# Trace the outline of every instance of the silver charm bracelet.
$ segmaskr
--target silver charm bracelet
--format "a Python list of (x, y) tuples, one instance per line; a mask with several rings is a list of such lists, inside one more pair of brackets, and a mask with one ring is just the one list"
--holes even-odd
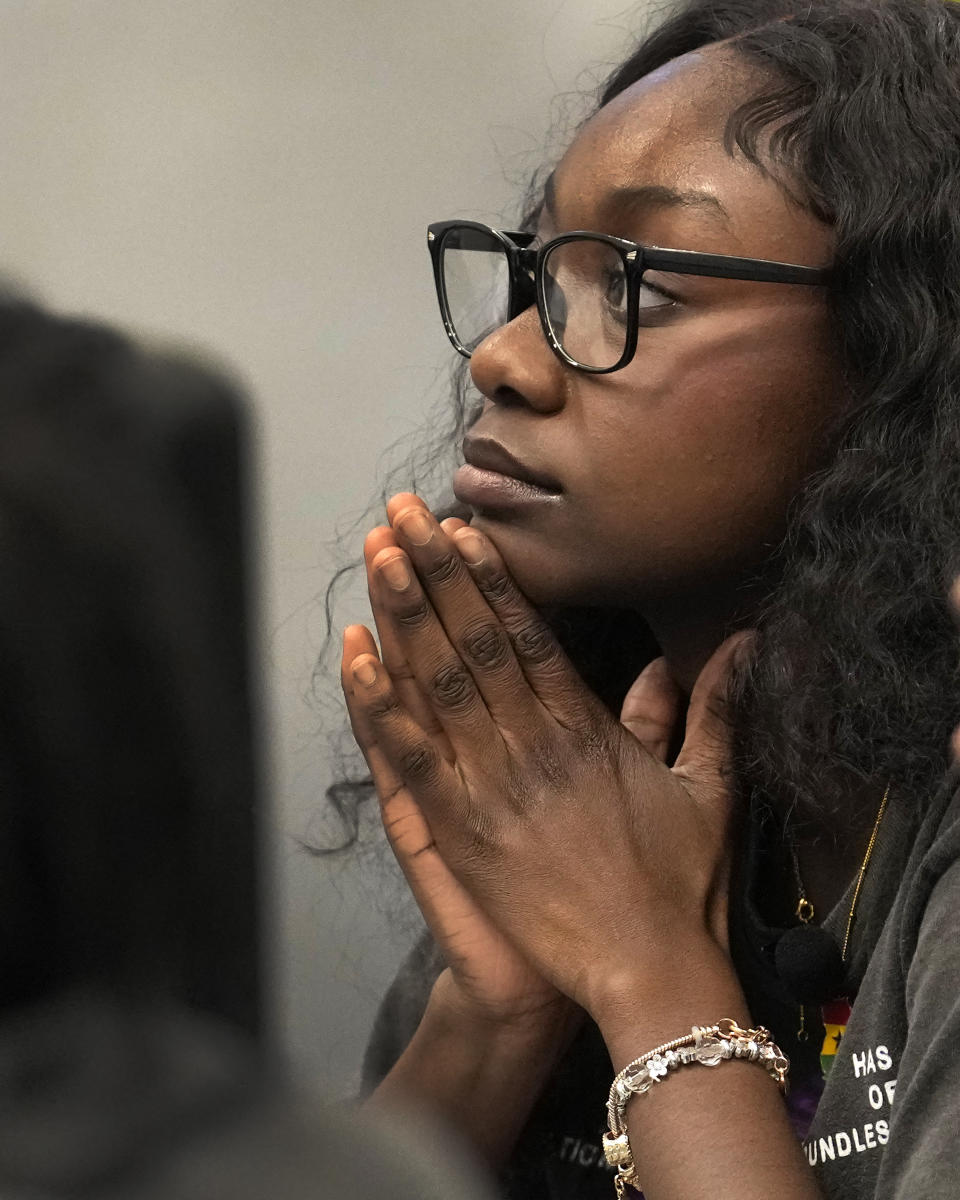
[(744, 1029), (726, 1017), (713, 1026), (693, 1026), (690, 1034), (660, 1045), (629, 1063), (614, 1078), (607, 1105), (609, 1131), (603, 1136), (603, 1149), (608, 1163), (617, 1169), (615, 1180), (617, 1197), (624, 1198), (626, 1184), (640, 1191), (625, 1123), (625, 1106), (634, 1095), (643, 1095), (671, 1071), (690, 1063), (713, 1067), (726, 1060), (737, 1059), (756, 1062), (765, 1068), (785, 1094), (789, 1061), (773, 1040), (769, 1031), (762, 1027)]

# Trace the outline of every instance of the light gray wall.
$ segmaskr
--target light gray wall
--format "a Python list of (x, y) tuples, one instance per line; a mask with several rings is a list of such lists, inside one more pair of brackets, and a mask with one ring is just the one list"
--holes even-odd
[[(378, 885), (374, 864), (330, 867), (304, 854), (295, 839), (307, 832), (329, 774), (318, 729), (325, 719), (303, 699), (323, 627), (317, 599), (330, 569), (323, 549), (339, 517), (360, 512), (374, 492), (377, 459), (383, 449), (422, 420), (451, 358), (435, 310), (424, 236), (427, 221), (455, 215), (494, 218), (513, 209), (518, 182), (538, 163), (556, 94), (590, 89), (628, 44), (639, 17), (623, 0), (486, 0), (0, 0), (0, 266), (56, 308), (93, 314), (162, 340), (186, 341), (233, 365), (258, 399), (262, 513), (262, 616), (275, 796), (271, 844), (275, 886), (269, 932), (277, 983), (274, 1004), (277, 1026), (296, 1068), (339, 1089), (351, 1086), (373, 1005), (409, 941), (411, 922), (396, 919), (395, 891)], [(359, 596), (345, 608), (342, 621), (364, 618)]]

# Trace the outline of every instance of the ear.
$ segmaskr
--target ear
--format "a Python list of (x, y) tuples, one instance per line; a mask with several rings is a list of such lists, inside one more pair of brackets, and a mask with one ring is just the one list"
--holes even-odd
[(684, 696), (670, 673), (665, 658), (658, 658), (648, 664), (631, 686), (623, 703), (620, 716), (621, 724), (630, 731), (651, 755), (662, 762), (666, 762), (670, 746), (681, 714)]

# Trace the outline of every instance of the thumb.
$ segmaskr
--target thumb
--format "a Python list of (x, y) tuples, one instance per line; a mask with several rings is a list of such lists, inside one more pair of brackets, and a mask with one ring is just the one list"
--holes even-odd
[(666, 659), (661, 657), (648, 664), (631, 686), (622, 705), (620, 721), (640, 742), (647, 751), (661, 762), (666, 762), (670, 746), (680, 715), (684, 696), (668, 668)]
[(729, 708), (730, 687), (736, 670), (748, 662), (756, 635), (751, 631), (741, 631), (725, 640), (706, 663), (697, 679), (691, 696), (684, 742), (673, 769), (675, 773), (697, 783), (697, 793), (708, 801), (716, 797), (726, 799), (729, 789), (730, 764), (732, 755), (732, 732)]

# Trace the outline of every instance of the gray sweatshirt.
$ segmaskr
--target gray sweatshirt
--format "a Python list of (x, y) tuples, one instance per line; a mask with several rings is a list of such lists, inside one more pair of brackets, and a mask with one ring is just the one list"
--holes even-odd
[[(806, 1013), (811, 1036), (806, 1048), (795, 1041), (799, 1007), (782, 990), (771, 962), (777, 931), (763, 925), (749, 902), (743, 908), (744, 929), (736, 955), (756, 1019), (768, 1025), (794, 1060), (794, 1116), (807, 1098), (816, 1112), (803, 1146), (829, 1200), (943, 1200), (960, 1196), (960, 801), (954, 779), (921, 812), (892, 795), (857, 906), (849, 954), (853, 1010), (820, 1097), (819, 1050), (825, 1032), (814, 1014)], [(525, 1129), (502, 1181), (503, 1195), (520, 1200), (610, 1200), (614, 1185), (600, 1149), (605, 1101), (613, 1071), (597, 1029), (587, 1024), (558, 1069)], [(442, 960), (427, 940), (415, 949), (384, 1000), (366, 1056), (365, 1079), (370, 1088), (388, 1071), (415, 1030)], [(841, 938), (852, 899), (849, 892), (823, 923)], [(725, 1014), (703, 1014), (705, 1023)]]
[[(901, 815), (882, 830), (858, 906), (852, 941), (852, 976), (858, 986), (855, 1002), (805, 1145), (807, 1157), (818, 1172), (828, 1196), (853, 1200), (924, 1200), (960, 1196), (960, 796), (945, 792), (935, 801), (912, 837), (908, 818)], [(838, 932), (850, 906), (845, 898), (828, 920)]]

